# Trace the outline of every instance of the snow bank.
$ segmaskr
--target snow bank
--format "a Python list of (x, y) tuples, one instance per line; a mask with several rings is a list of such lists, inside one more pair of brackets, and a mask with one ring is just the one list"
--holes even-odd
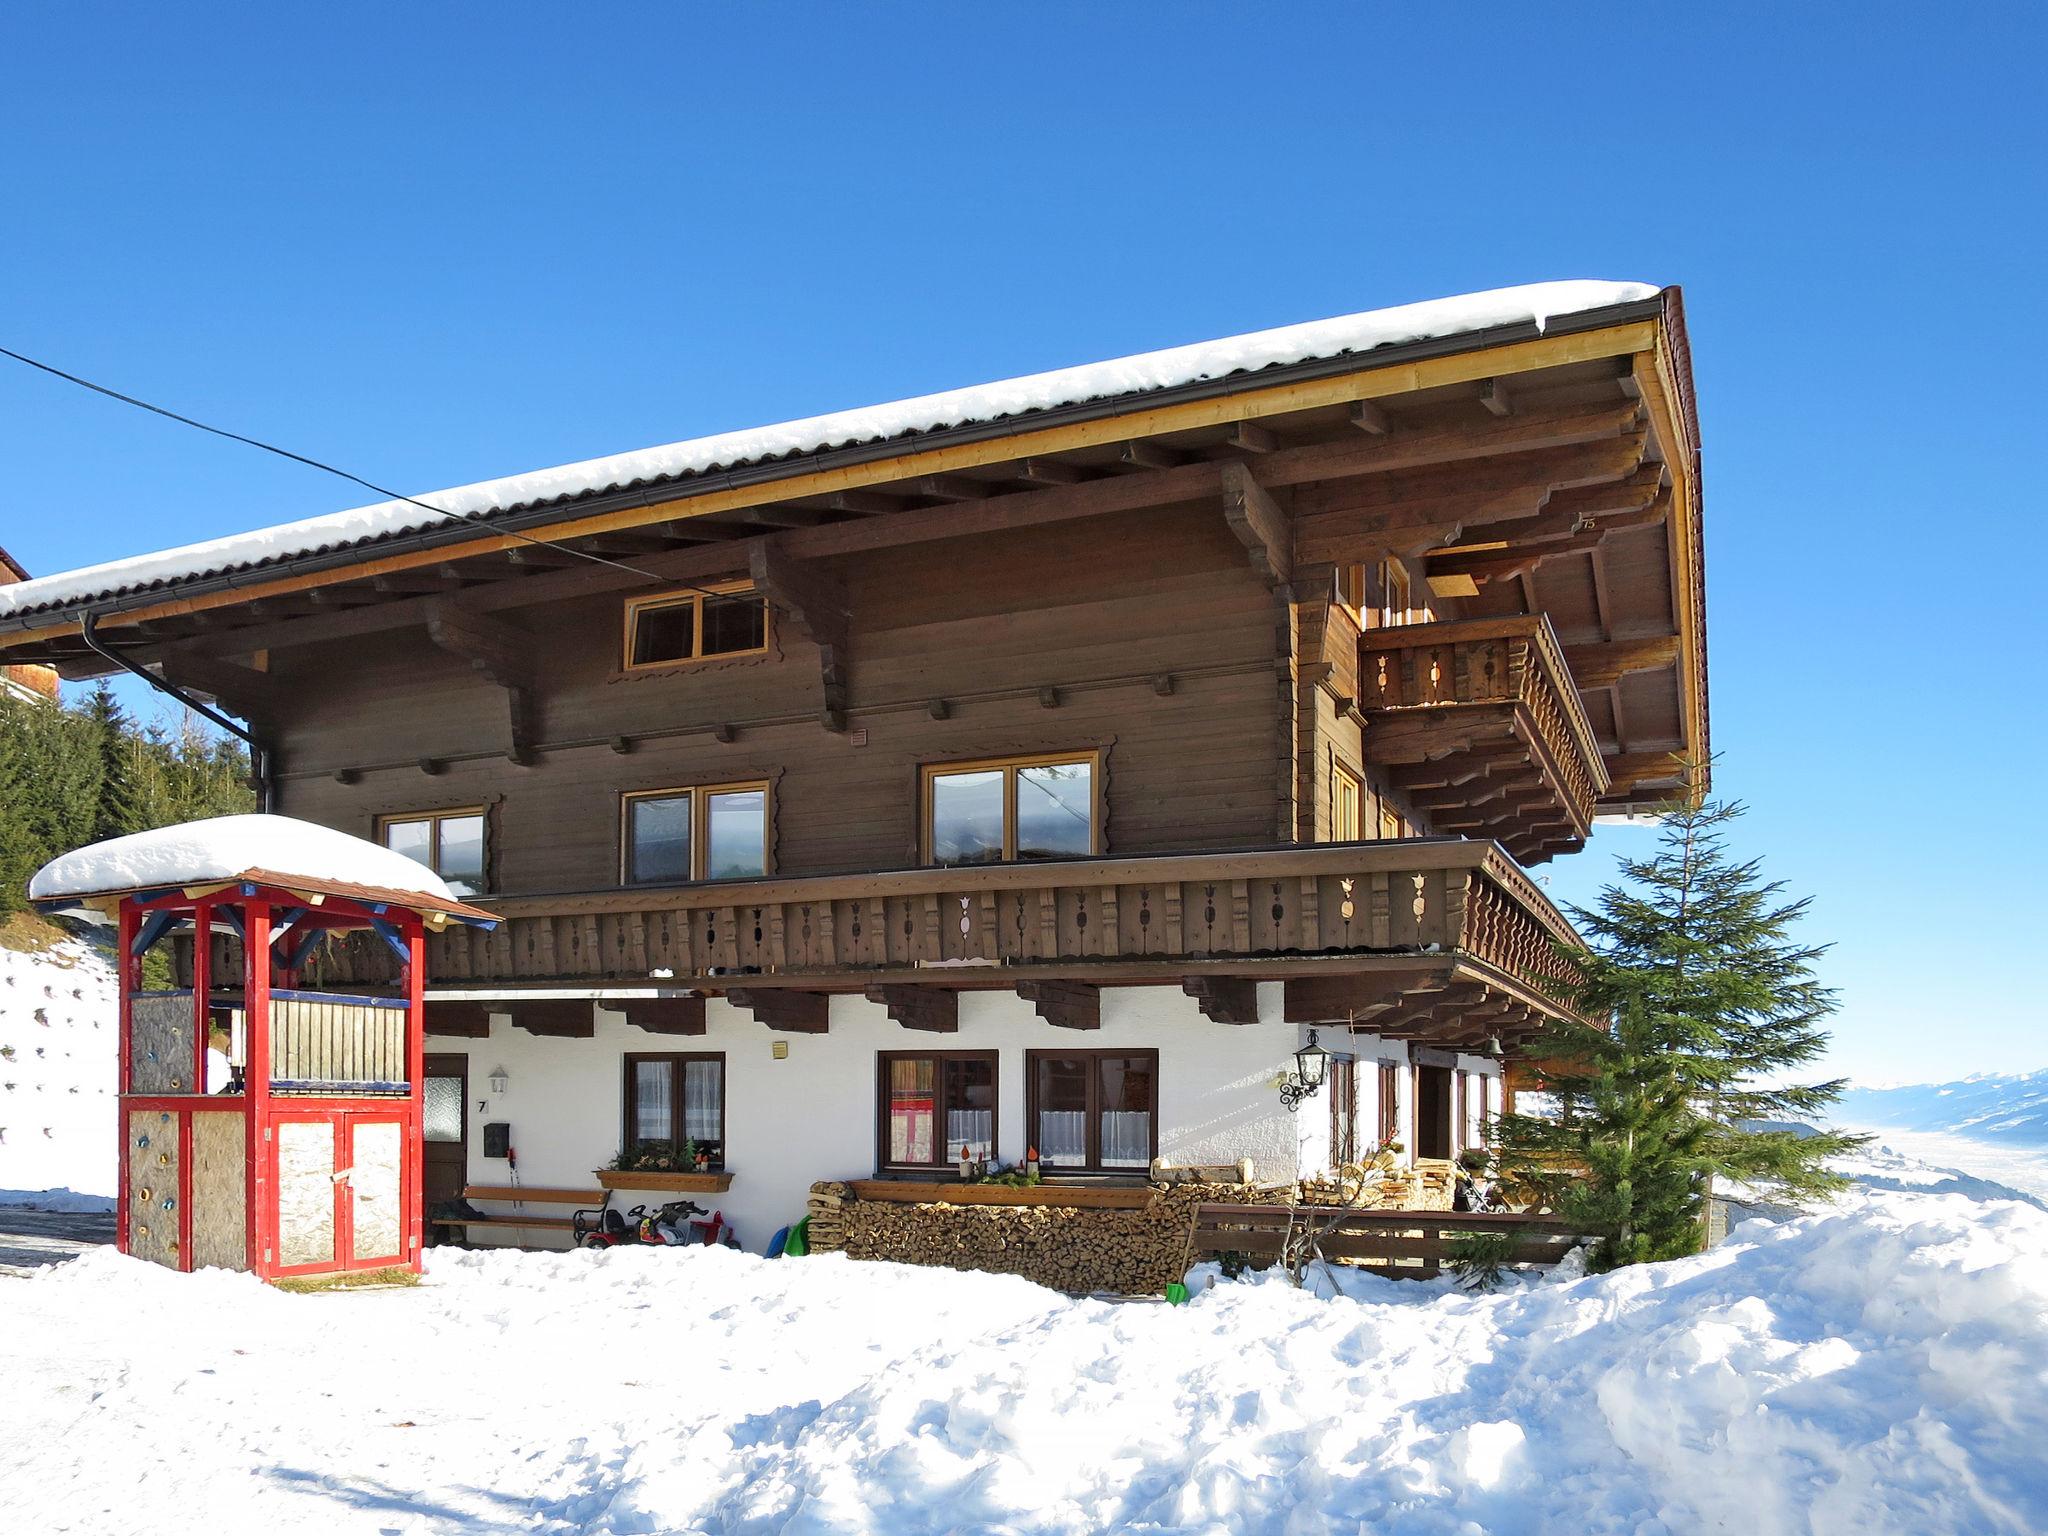
[(1742, 1241), (1696, 1260), (1482, 1296), (1376, 1279), (1327, 1301), (1269, 1280), (1215, 1286), (1185, 1308), (1072, 1301), (1015, 1279), (820, 1258), (772, 1262), (715, 1249), (548, 1255), (438, 1254), (419, 1290), (299, 1299), (224, 1274), (178, 1277), (100, 1253), (13, 1288), (0, 1356), (11, 1411), (0, 1419), (0, 1499), (21, 1529), (315, 1532), (926, 1532), (1239, 1531), (1880, 1533), (2027, 1532), (2048, 1529), (2048, 1480), (2037, 1455), (2048, 1426), (2048, 1215), (2022, 1205), (1883, 1192), (1798, 1222), (1746, 1224)]
[(29, 894), (34, 901), (231, 879), (254, 869), (316, 881), (355, 884), (454, 902), (453, 892), (437, 874), (404, 855), (334, 829), (283, 816), (250, 814), (204, 819), (110, 839), (64, 854), (44, 865), (31, 880)]
[(116, 1071), (118, 1048), (118, 1014), (113, 970), (107, 957), (83, 942), (67, 941), (33, 953), (0, 947), (0, 1205), (32, 1206), (47, 1211), (110, 1210), (117, 1179)]
[[(730, 433), (726, 433), (425, 493), (419, 499), (456, 516), (471, 516), (744, 464), (1219, 378), (1271, 366), (1531, 322), (1540, 328), (1556, 317), (1653, 297), (1655, 285), (1576, 280), (1525, 285), (1358, 313)], [(389, 501), (62, 573), (0, 588), (0, 616), (210, 571), (239, 568), (441, 524), (447, 521), (409, 502)]]

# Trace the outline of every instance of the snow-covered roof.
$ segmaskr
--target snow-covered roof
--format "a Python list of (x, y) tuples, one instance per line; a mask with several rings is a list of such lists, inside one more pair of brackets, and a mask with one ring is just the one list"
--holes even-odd
[(399, 898), (433, 909), (470, 911), (435, 872), (400, 853), (334, 829), (282, 815), (244, 814), (199, 820), (101, 841), (50, 860), (31, 878), (30, 900), (43, 902), (204, 884), (258, 876), (267, 884), (304, 884), (314, 888), (354, 887)]
[[(1200, 383), (1257, 370), (1525, 324), (1541, 329), (1557, 318), (1652, 298), (1662, 290), (1641, 283), (1574, 280), (1530, 284), (1380, 309), (1151, 352), (741, 431), (717, 434), (421, 494), (420, 500), (459, 518), (478, 518), (761, 462)], [(0, 589), (0, 618), (404, 535), (448, 521), (407, 501), (386, 501), (244, 533), (62, 572)]]

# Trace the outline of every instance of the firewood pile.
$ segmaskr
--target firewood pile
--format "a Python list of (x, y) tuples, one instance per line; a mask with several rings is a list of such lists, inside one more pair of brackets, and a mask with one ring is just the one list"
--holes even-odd
[(1385, 1209), (1446, 1210), (1451, 1207), (1455, 1178), (1455, 1166), (1447, 1160), (1423, 1159), (1411, 1166), (1398, 1163), (1392, 1158), (1383, 1156), (1365, 1164), (1346, 1164), (1333, 1172), (1300, 1181), (1298, 1203), (1317, 1206), (1341, 1206), (1359, 1209)]
[(1154, 1185), (1151, 1200), (1139, 1209), (1107, 1209), (1030, 1205), (907, 1204), (858, 1199), (846, 1183), (814, 1184), (809, 1203), (811, 1252), (842, 1251), (853, 1257), (1017, 1275), (1069, 1293), (1157, 1294), (1184, 1273), (1194, 1206), (1207, 1202), (1283, 1205), (1292, 1203), (1293, 1186), (1225, 1183)]

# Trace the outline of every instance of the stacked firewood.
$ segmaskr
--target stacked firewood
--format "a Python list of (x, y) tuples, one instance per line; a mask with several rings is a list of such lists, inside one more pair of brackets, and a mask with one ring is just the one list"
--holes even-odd
[(1017, 1275), (1069, 1293), (1157, 1294), (1186, 1271), (1193, 1208), (1202, 1202), (1288, 1205), (1294, 1196), (1293, 1186), (1198, 1183), (1155, 1185), (1149, 1203), (1135, 1210), (1025, 1205), (908, 1204), (857, 1199), (845, 1183), (814, 1184), (810, 1200), (812, 1252), (843, 1251), (853, 1257)]

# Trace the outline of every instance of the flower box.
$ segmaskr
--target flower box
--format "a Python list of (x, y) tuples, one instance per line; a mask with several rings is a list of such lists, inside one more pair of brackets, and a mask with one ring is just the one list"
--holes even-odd
[(662, 1172), (619, 1170), (597, 1170), (593, 1175), (606, 1191), (628, 1190), (685, 1193), (720, 1193), (730, 1188), (733, 1178), (732, 1172)]

